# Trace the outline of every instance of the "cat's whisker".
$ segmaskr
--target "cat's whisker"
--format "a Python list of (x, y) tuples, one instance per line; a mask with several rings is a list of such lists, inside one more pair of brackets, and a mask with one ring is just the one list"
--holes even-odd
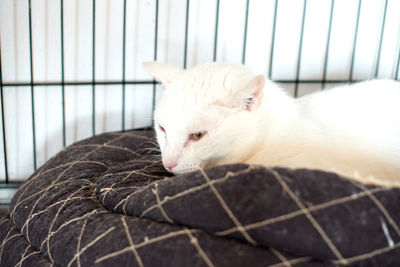
[(151, 141), (147, 140), (149, 141), (146, 141), (142, 144), (149, 144), (153, 145), (157, 147), (159, 147), (159, 144), (157, 142)]
[(161, 157), (153, 156), (149, 156), (144, 159), (155, 161), (161, 161)]
[(154, 152), (161, 153), (161, 150), (157, 148), (145, 148), (137, 150), (138, 153), (151, 151)]

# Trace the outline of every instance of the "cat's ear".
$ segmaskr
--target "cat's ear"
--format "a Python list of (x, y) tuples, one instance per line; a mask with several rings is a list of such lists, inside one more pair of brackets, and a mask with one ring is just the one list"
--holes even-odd
[(233, 103), (231, 103), (234, 107), (239, 108), (245, 110), (253, 111), (258, 108), (262, 100), (263, 96), (263, 90), (265, 83), (265, 79), (264, 75), (259, 75), (238, 85), (240, 87), (233, 97)]
[(156, 62), (143, 62), (143, 65), (142, 63), (143, 68), (157, 80), (164, 84), (167, 84), (171, 82), (177, 75), (183, 71), (182, 69), (166, 64), (157, 62)]

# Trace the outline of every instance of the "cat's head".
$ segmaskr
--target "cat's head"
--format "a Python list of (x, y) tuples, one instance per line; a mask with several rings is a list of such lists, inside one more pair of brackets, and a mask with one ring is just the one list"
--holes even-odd
[(154, 122), (157, 138), (162, 154), (162, 161), (166, 169), (174, 173), (183, 173), (206, 167), (227, 163), (242, 162), (257, 148), (258, 137), (257, 126), (260, 117), (256, 115), (263, 97), (265, 79), (263, 75), (257, 75), (244, 66), (218, 63), (208, 63), (189, 70), (184, 70), (165, 64), (154, 62), (147, 62), (143, 64), (145, 69), (164, 85), (163, 94), (155, 109)]

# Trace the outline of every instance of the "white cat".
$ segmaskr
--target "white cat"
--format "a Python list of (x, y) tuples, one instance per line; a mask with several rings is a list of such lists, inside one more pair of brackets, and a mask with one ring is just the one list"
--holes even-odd
[(282, 89), (262, 75), (257, 75), (244, 66), (218, 63), (209, 63), (187, 70), (156, 62), (145, 62), (143, 67), (165, 86), (165, 90), (155, 109), (154, 121), (157, 138), (162, 154), (162, 162), (166, 169), (176, 174), (212, 166), (239, 162), (281, 167), (318, 169), (333, 172), (366, 183), (390, 186), (400, 186), (400, 83), (388, 80), (375, 80), (329, 89), (296, 99), (290, 96)]

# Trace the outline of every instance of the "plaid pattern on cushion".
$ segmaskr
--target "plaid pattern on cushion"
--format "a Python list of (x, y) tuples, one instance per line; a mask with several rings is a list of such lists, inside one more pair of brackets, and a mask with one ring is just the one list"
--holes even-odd
[(400, 266), (400, 189), (366, 186), (340, 177), (332, 173), (304, 169), (294, 170), (239, 164), (220, 166), (173, 177), (165, 171), (155, 150), (153, 131), (134, 131), (122, 133), (110, 133), (96, 136), (69, 146), (47, 162), (24, 183), (13, 198), (9, 214), (0, 220), (0, 266), (248, 266), (333, 266), (340, 265), (363, 266)]

